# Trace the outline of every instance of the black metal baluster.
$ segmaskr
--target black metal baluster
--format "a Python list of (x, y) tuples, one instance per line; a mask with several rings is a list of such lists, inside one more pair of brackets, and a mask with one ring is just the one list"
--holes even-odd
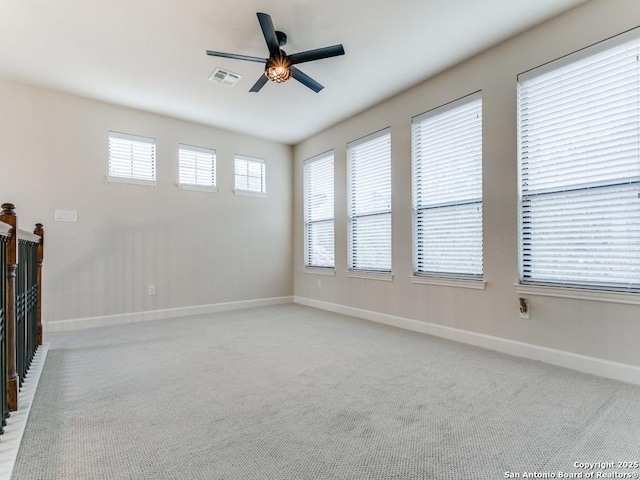
[(28, 308), (27, 325), (28, 339), (27, 343), (28, 347), (28, 354), (27, 369), (30, 367), (37, 348), (36, 336), (37, 336), (36, 314), (37, 285), (37, 251), (38, 245), (35, 243), (30, 243), (29, 246), (28, 283)]
[(16, 274), (16, 328), (15, 332), (16, 356), (16, 371), (20, 388), (22, 386), (24, 375), (24, 370), (23, 366), (24, 360), (24, 299), (25, 281), (24, 274), (25, 270), (24, 253), (24, 241), (18, 240), (18, 264)]
[(22, 386), (37, 349), (37, 292), (38, 244), (30, 241), (21, 240), (18, 242), (19, 258), (16, 280), (16, 369), (19, 379), (19, 386)]

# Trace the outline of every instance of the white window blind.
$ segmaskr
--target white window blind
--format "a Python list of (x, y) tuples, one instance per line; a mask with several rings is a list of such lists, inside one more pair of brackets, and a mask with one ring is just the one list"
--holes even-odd
[(204, 187), (215, 187), (216, 183), (216, 154), (215, 150), (187, 145), (180, 144), (178, 158), (179, 184), (184, 185)]
[(414, 266), (415, 274), (467, 278), (481, 278), (483, 273), (482, 170), (482, 95), (476, 93), (414, 118), (412, 124)]
[(362, 139), (349, 143), (347, 147), (349, 205), (349, 266), (351, 270), (391, 273), (391, 243), (392, 239), (391, 218), (391, 163), (390, 130), (386, 129)]
[(520, 238), (521, 282), (640, 292), (640, 202), (639, 41), (639, 32), (633, 31), (589, 48), (519, 76)]
[(151, 182), (155, 182), (156, 178), (156, 164), (155, 143), (154, 139), (118, 133), (113, 132), (109, 132), (109, 154), (108, 177)]
[(235, 190), (264, 194), (266, 192), (265, 183), (265, 161), (262, 159), (236, 155), (235, 160)]
[(334, 158), (333, 151), (305, 161), (304, 166), (304, 206), (305, 228), (305, 266), (310, 267), (331, 268), (335, 267), (334, 252)]

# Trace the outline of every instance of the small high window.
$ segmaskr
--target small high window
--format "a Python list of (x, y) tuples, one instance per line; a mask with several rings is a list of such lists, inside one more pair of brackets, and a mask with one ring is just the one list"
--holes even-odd
[(156, 185), (156, 144), (155, 139), (113, 132), (109, 132), (108, 160), (108, 179), (114, 181), (118, 181)]
[(211, 149), (180, 144), (179, 147), (178, 164), (179, 174), (179, 186), (187, 188), (194, 187), (208, 189), (215, 189), (216, 185), (216, 151)]
[(241, 194), (255, 194), (260, 196), (266, 194), (265, 171), (265, 161), (262, 159), (239, 155), (235, 155), (235, 192)]

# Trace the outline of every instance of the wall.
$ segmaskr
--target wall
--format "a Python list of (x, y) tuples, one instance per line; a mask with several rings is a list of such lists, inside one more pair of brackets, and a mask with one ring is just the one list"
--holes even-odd
[[(520, 73), (639, 25), (640, 21), (640, 3), (633, 0), (603, 0), (590, 2), (463, 63), (458, 66), (305, 141), (294, 148), (294, 294), (298, 301), (346, 312), (368, 311), (369, 316), (384, 319), (406, 319), (419, 331), (416, 321), (478, 334), (473, 337), (477, 340), (486, 335), (508, 340), (512, 352), (518, 354), (519, 342), (542, 347), (571, 353), (640, 367), (640, 350), (636, 347), (640, 332), (640, 306), (544, 296), (530, 296), (531, 316), (529, 320), (519, 319), (518, 296), (514, 286), (518, 281), (517, 208), (516, 77)], [(484, 290), (411, 283), (412, 265), (411, 168), (410, 131), (411, 117), (481, 89), (483, 102), (484, 271), (487, 284)], [(393, 219), (393, 282), (347, 277), (346, 143), (389, 126), (392, 135)], [(305, 272), (303, 264), (303, 160), (335, 148), (336, 276), (321, 276)], [(637, 368), (634, 375), (640, 379)]]
[[(0, 201), (16, 204), (21, 227), (32, 229), (35, 222), (44, 222), (46, 239), (43, 301), (45, 322), (123, 314), (292, 295), (291, 247), (291, 147), (203, 126), (6, 81), (0, 81), (0, 167)], [(156, 138), (158, 187), (105, 182), (109, 130)], [(181, 190), (176, 187), (178, 142), (217, 149), (218, 194)], [(233, 192), (233, 155), (239, 153), (266, 159), (267, 198), (236, 196)], [(54, 209), (78, 211), (78, 223), (54, 222)], [(157, 295), (149, 296), (146, 289), (149, 284), (157, 285)]]

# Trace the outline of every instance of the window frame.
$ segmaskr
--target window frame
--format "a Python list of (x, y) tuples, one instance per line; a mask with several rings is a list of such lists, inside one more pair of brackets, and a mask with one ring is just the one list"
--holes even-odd
[[(106, 180), (109, 182), (134, 184), (148, 186), (157, 186), (157, 146), (154, 138), (135, 135), (112, 131), (108, 131), (107, 168)], [(140, 148), (144, 145), (151, 145), (151, 158), (143, 159), (151, 162), (150, 168), (152, 172), (152, 178), (146, 178), (133, 175), (121, 175), (113, 174), (112, 148), (113, 150), (112, 138), (118, 142), (128, 142), (132, 150), (136, 145)], [(132, 151), (129, 157), (130, 166), (129, 167), (132, 172), (134, 168), (134, 152)]]
[[(181, 189), (190, 190), (212, 192), (217, 192), (217, 153), (215, 149), (187, 144), (179, 143), (178, 148), (178, 176), (177, 187)], [(209, 156), (211, 156), (211, 163), (210, 167), (211, 171), (211, 184), (209, 185), (197, 183), (198, 173), (198, 154)], [(192, 183), (183, 181), (182, 174), (182, 166), (183, 161), (182, 156), (182, 152), (189, 152), (189, 154), (194, 154), (194, 161), (193, 168), (195, 172), (196, 183)], [(207, 174), (206, 170), (203, 174)]]
[[(393, 264), (393, 236), (392, 195), (393, 191), (392, 170), (391, 128), (388, 127), (351, 142), (347, 143), (347, 189), (348, 211), (348, 275), (354, 277), (381, 279), (391, 279)], [(354, 181), (354, 173), (357, 151), (361, 146), (372, 145), (381, 138), (386, 139), (388, 153), (384, 160), (389, 164), (384, 166), (388, 169), (388, 176), (385, 180), (385, 187), (388, 183), (388, 208), (366, 213), (358, 213), (354, 211), (358, 202), (357, 192), (354, 187), (358, 184)], [(388, 268), (379, 268), (356, 265), (355, 239), (358, 220), (363, 219), (384, 218), (388, 216)]]
[[(412, 198), (413, 283), (422, 283), (455, 286), (466, 286), (470, 288), (483, 288), (484, 284), (483, 171), (483, 149), (482, 91), (477, 91), (416, 116), (412, 118), (411, 154)], [(431, 211), (438, 213), (452, 211), (453, 215), (462, 208), (474, 206), (479, 210), (479, 215), (463, 213), (467, 221), (464, 238), (468, 238), (470, 233), (477, 236), (478, 232), (473, 229), (473, 220), (478, 221), (479, 216), (479, 245), (472, 242), (470, 246), (476, 249), (475, 255), (469, 264), (455, 268), (454, 262), (441, 261), (441, 270), (429, 269), (420, 266), (429, 261), (424, 252), (429, 248), (428, 239), (421, 238), (427, 218), (420, 221), (421, 212), (427, 213)], [(457, 198), (451, 193), (441, 193), (448, 201), (430, 202), (421, 193), (429, 176), (429, 158), (422, 153), (426, 148), (446, 141), (448, 147), (452, 144), (461, 145), (463, 140), (472, 145), (468, 148), (479, 153), (478, 163), (465, 152), (456, 152), (456, 159), (464, 157), (469, 170), (455, 172), (473, 178), (465, 185), (467, 196), (471, 190), (477, 189), (478, 195), (471, 198)], [(451, 117), (459, 119), (461, 115), (455, 116), (465, 109), (479, 112), (479, 120), (477, 125), (464, 119), (465, 123), (457, 126), (467, 130), (451, 132)], [(441, 157), (448, 152), (443, 148), (431, 152), (442, 159), (435, 166), (440, 168), (453, 161)], [(433, 187), (452, 189), (456, 186), (455, 182), (449, 183), (442, 181)], [(433, 131), (428, 141), (422, 138), (429, 126)], [(446, 134), (436, 134), (435, 131), (446, 128)]]
[[(524, 153), (523, 147), (525, 134), (523, 128), (526, 124), (522, 114), (525, 108), (523, 104), (523, 94), (524, 84), (548, 74), (562, 72), (565, 68), (576, 67), (577, 63), (600, 55), (633, 41), (636, 45), (635, 55), (637, 63), (640, 50), (640, 29), (634, 29), (585, 48), (522, 73), (518, 77), (518, 129), (518, 259), (519, 279), (515, 287), (519, 294), (541, 295), (636, 304), (640, 304), (640, 277), (627, 284), (603, 281), (603, 276), (599, 281), (582, 282), (569, 279), (565, 274), (564, 279), (555, 280), (540, 277), (535, 278), (526, 271), (534, 267), (530, 264), (526, 265), (525, 257), (530, 254), (531, 245), (526, 242), (531, 220), (525, 220), (527, 204), (534, 197), (542, 198), (561, 195), (568, 196), (573, 192), (582, 195), (581, 191), (611, 188), (620, 183), (620, 179), (611, 179), (585, 183), (581, 188), (575, 188), (570, 183), (528, 194), (529, 186), (525, 184), (525, 170), (529, 176), (529, 155)], [(636, 98), (635, 123), (637, 130), (640, 125), (640, 94)], [(638, 164), (638, 179), (634, 181), (623, 181), (622, 184), (637, 185), (638, 196), (640, 199), (640, 158)], [(635, 82), (640, 85), (640, 67), (636, 67)], [(602, 199), (589, 204), (592, 208), (602, 204)], [(587, 250), (582, 262), (592, 260)], [(640, 154), (640, 145), (634, 151), (637, 159)], [(568, 202), (558, 202), (560, 208), (568, 206)], [(614, 238), (609, 228), (609, 236), (603, 237), (610, 240)], [(591, 272), (587, 266), (582, 272)], [(588, 148), (594, 149), (593, 142)], [(597, 158), (603, 158), (601, 153)]]
[[(331, 150), (310, 158), (303, 162), (303, 178), (304, 228), (304, 265), (305, 269), (329, 271), (335, 271), (335, 158), (334, 151)], [(311, 166), (325, 161), (330, 164), (330, 170), (329, 179), (320, 178), (330, 185), (331, 207), (330, 206), (331, 217), (325, 217), (315, 220), (309, 219), (310, 211), (312, 207), (310, 196), (310, 186), (309, 174)], [(332, 260), (330, 265), (321, 265), (312, 263), (312, 246), (310, 243), (311, 227), (317, 225), (328, 224), (331, 224), (332, 235), (331, 248)]]
[[(234, 194), (246, 196), (265, 197), (267, 196), (266, 183), (266, 162), (264, 159), (240, 154), (235, 154), (234, 159)], [(261, 165), (261, 173), (260, 177), (261, 181), (261, 189), (260, 191), (238, 188), (237, 184), (238, 178), (238, 174), (236, 170), (238, 161), (247, 162), (247, 175), (241, 175), (241, 177), (247, 179), (247, 186), (249, 183), (249, 178), (257, 178), (259, 177), (251, 177), (248, 172), (250, 163), (259, 164)]]

